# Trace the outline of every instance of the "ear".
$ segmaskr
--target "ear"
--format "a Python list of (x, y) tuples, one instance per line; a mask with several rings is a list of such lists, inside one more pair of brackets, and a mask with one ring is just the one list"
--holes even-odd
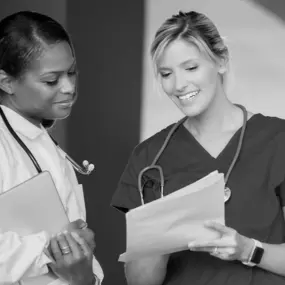
[(1, 70), (0, 70), (0, 89), (1, 89), (6, 93), (12, 95), (14, 92), (13, 84), (13, 80), (5, 71)]
[(218, 64), (218, 72), (221, 74), (223, 74), (227, 72), (228, 70), (228, 59), (221, 59)]

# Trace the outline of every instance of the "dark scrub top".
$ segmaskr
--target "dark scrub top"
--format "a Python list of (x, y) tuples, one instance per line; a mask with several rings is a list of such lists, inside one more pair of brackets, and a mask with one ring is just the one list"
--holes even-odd
[[(233, 228), (243, 235), (266, 243), (277, 244), (285, 242), (285, 226), (282, 208), (285, 204), (285, 121), (278, 118), (267, 117), (257, 113), (248, 120), (247, 127), (240, 156), (229, 178), (228, 185), (232, 191), (231, 199), (225, 204), (225, 220), (227, 226)], [(187, 251), (171, 254), (167, 269), (167, 274), (163, 284), (174, 285), (207, 285), (277, 285), (285, 284), (285, 278), (256, 267), (248, 267), (237, 261), (224, 261), (205, 253)], [(217, 158), (213, 158), (198, 142), (182, 124), (174, 134), (158, 162), (163, 167), (165, 178), (165, 195), (175, 191), (199, 179), (215, 170), (226, 173), (235, 154), (241, 129), (238, 130)], [(121, 177), (117, 190), (114, 195), (111, 204), (118, 209), (125, 212), (140, 205), (140, 197), (137, 188), (137, 180), (138, 174), (142, 169), (150, 164), (160, 148), (172, 126), (171, 125), (136, 147)], [(145, 200), (148, 202), (160, 198), (158, 174), (156, 171), (149, 171), (143, 178)]]

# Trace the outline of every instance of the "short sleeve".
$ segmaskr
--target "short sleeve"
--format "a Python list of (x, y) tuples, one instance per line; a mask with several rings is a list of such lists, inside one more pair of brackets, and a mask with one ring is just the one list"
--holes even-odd
[(280, 203), (282, 207), (285, 207), (285, 179), (277, 189), (277, 194), (279, 197)]
[(111, 201), (111, 205), (120, 211), (124, 213), (128, 212), (128, 210), (138, 207), (141, 204), (140, 199), (140, 195), (138, 189), (137, 183), (138, 179), (139, 167), (138, 165), (139, 161), (138, 157), (133, 152), (122, 174), (120, 179), (116, 190), (113, 196)]
[(283, 208), (285, 205), (285, 146), (284, 148), (285, 142), (285, 133), (280, 133), (276, 138), (277, 143), (274, 146), (275, 155), (274, 156), (271, 161), (271, 171), (270, 169), (271, 184), (275, 186), (276, 193), (280, 202), (280, 204)]

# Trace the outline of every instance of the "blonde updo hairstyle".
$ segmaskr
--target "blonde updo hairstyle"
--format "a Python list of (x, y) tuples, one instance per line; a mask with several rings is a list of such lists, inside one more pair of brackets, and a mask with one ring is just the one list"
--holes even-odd
[[(151, 46), (151, 55), (156, 76), (158, 76), (157, 67), (157, 61), (167, 46), (172, 42), (178, 39), (181, 39), (196, 45), (199, 50), (209, 56), (212, 61), (218, 64), (223, 61), (228, 65), (229, 57), (228, 49), (218, 31), (217, 28), (211, 20), (203, 14), (193, 11), (186, 13), (180, 12), (165, 21), (155, 34), (155, 37)], [(221, 74), (222, 84), (225, 85), (227, 80), (228, 71)]]

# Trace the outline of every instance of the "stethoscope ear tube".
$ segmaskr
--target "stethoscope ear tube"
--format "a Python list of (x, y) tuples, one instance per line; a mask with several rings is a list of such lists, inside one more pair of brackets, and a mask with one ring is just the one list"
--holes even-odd
[(38, 173), (41, 173), (42, 171), (41, 167), (40, 166), (34, 156), (28, 148), (24, 143), (19, 137), (14, 130), (8, 121), (1, 107), (0, 108), (0, 114), (5, 124), (12, 135), (19, 144), (22, 147), (29, 157), (34, 165)]

